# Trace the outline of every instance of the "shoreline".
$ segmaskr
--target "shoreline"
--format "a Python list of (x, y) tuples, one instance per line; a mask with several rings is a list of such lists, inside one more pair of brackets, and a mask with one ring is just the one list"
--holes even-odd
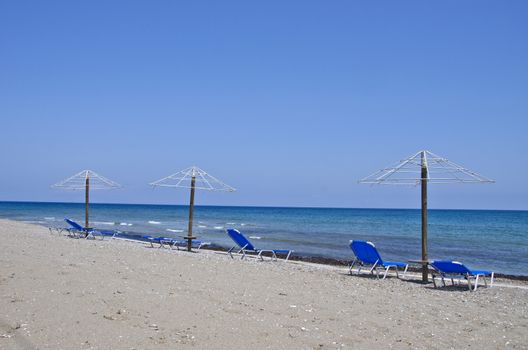
[[(405, 262), (409, 259), (418, 259), (420, 255), (419, 240), (419, 211), (406, 210), (332, 209), (292, 209), (216, 207), (201, 207), (194, 232), (201, 239), (230, 249), (232, 243), (225, 233), (226, 228), (237, 228), (246, 234), (263, 240), (252, 242), (261, 248), (287, 247), (303, 260), (318, 261), (325, 264), (342, 265), (344, 260), (353, 259), (353, 255), (348, 246), (350, 239), (368, 240), (374, 242), (384, 257), (389, 260)], [(429, 244), (431, 260), (457, 260), (474, 269), (492, 270), (508, 277), (522, 279), (528, 275), (528, 263), (524, 259), (528, 242), (528, 212), (461, 211), (441, 210), (431, 213), (430, 237)], [(111, 205), (95, 204), (91, 218), (93, 227), (103, 230), (131, 231), (132, 235), (170, 236), (179, 239), (186, 231), (188, 210), (186, 206)], [(13, 204), (0, 204), (4, 217), (47, 226), (65, 227), (62, 217), (73, 218), (83, 223), (81, 205), (25, 203)]]
[[(324, 256), (307, 254), (299, 255), (294, 252), (290, 257), (289, 260), (306, 262), (316, 264), (340, 267), (348, 267), (350, 260), (347, 260)], [(494, 271), (496, 277), (502, 278), (514, 281), (528, 281), (528, 275), (516, 275), (503, 273)], [(149, 242), (149, 241), (142, 239), (140, 234), (131, 234), (122, 230), (123, 236), (117, 236), (116, 239), (128, 239), (139, 242)], [(201, 248), (201, 250), (216, 251), (227, 252), (229, 248), (212, 243), (212, 244)], [(413, 266), (409, 266), (408, 271), (413, 272), (421, 272), (421, 268)], [(49, 229), (49, 226), (39, 225)], [(279, 253), (278, 255), (279, 259), (281, 256)], [(353, 254), (351, 251), (351, 259)]]
[[(346, 260), (333, 258), (329, 257), (308, 255), (296, 255), (295, 252), (290, 256), (289, 260), (294, 261), (308, 262), (309, 263), (324, 265), (340, 267), (348, 267), (350, 260)], [(495, 273), (495, 277), (497, 277), (514, 281), (528, 281), (528, 275), (515, 275), (499, 273)], [(228, 249), (221, 246), (216, 245), (203, 247), (200, 249), (202, 250), (218, 251), (227, 252)], [(421, 272), (421, 268), (409, 266), (408, 271), (413, 272)], [(280, 258), (281, 256), (280, 254), (276, 255)]]

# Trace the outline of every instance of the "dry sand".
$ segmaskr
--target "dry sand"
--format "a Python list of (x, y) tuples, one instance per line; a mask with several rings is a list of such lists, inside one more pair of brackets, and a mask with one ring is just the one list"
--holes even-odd
[(445, 349), (478, 348), (484, 349), (528, 348), (528, 292), (526, 288), (501, 287), (483, 288), (471, 293), (464, 288), (437, 289), (414, 282), (390, 278), (384, 281), (369, 277), (350, 276), (344, 268), (293, 263), (231, 260), (228, 256), (212, 252), (190, 253), (148, 248), (145, 244), (118, 240), (95, 241), (52, 235), (43, 227), (0, 219), (0, 349), (225, 349), (229, 348), (278, 349)]

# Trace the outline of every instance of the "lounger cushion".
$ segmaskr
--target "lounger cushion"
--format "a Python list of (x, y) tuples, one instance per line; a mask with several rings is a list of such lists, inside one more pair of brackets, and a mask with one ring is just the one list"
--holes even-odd
[(407, 266), (407, 264), (399, 262), (396, 262), (384, 261), (382, 265), (386, 267), (390, 266), (405, 267)]
[(492, 273), (491, 271), (479, 270), (470, 270), (471, 274), (474, 275), (491, 275)]
[(431, 265), (441, 273), (445, 275), (452, 275), (456, 274), (463, 275), (469, 275), (473, 276), (480, 275), (491, 275), (492, 273), (491, 271), (481, 270), (471, 270), (461, 263), (456, 261), (433, 261)]

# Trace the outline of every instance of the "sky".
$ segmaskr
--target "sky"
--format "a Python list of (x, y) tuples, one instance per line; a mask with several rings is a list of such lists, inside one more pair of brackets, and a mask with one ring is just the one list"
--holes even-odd
[(123, 185), (121, 190), (93, 192), (93, 202), (186, 204), (189, 193), (182, 189), (152, 189), (148, 183), (195, 164), (238, 190), (234, 193), (198, 192), (195, 203), (205, 205), (418, 208), (420, 203), (419, 187), (358, 185), (358, 180), (425, 148), (497, 181), (486, 185), (430, 185), (429, 208), (506, 209), (528, 210), (528, 1), (518, 1), (298, 1), (26, 1), (0, 1), (0, 200), (82, 202), (83, 193), (54, 190), (49, 186), (84, 169), (90, 169)]

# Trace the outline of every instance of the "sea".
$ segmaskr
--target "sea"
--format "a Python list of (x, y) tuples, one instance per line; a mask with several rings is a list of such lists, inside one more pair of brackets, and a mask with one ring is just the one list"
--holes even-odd
[[(403, 261), (421, 258), (421, 214), (419, 209), (368, 209), (207, 206), (195, 206), (193, 233), (202, 241), (210, 242), (219, 247), (229, 248), (233, 245), (226, 233), (227, 228), (236, 228), (248, 237), (258, 249), (294, 249), (296, 255), (346, 260), (354, 258), (349, 246), (349, 240), (367, 240), (375, 244), (384, 260)], [(492, 270), (498, 273), (528, 277), (528, 211), (484, 210), (432, 210), (428, 211), (428, 242), (430, 259), (445, 259), (461, 261), (470, 268)], [(90, 225), (95, 228), (120, 231), (130, 237), (149, 235), (179, 238), (187, 234), (188, 207), (175, 205), (113, 204), (94, 204), (90, 204)], [(69, 218), (84, 224), (84, 203), (0, 202), (0, 217), (50, 227), (67, 227), (63, 218)]]

